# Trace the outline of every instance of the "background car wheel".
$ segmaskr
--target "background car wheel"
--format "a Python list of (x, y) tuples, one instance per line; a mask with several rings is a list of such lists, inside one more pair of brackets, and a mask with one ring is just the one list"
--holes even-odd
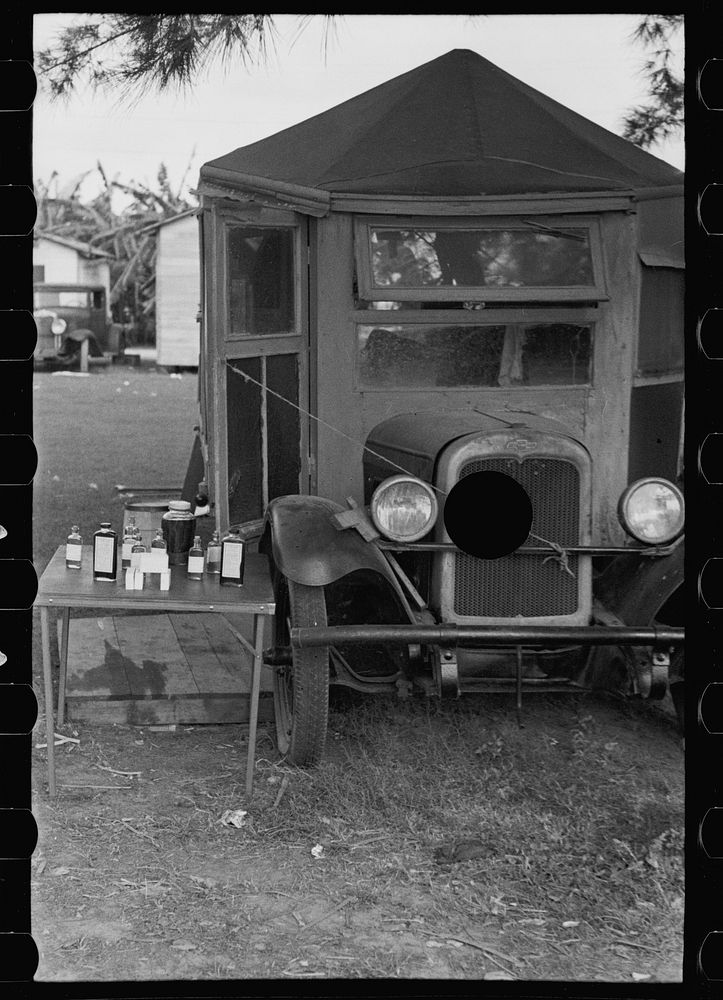
[[(274, 674), (274, 706), (278, 749), (290, 762), (299, 766), (312, 766), (318, 763), (323, 755), (328, 722), (329, 688), (329, 660), (328, 647), (293, 650), (291, 665), (277, 668)], [(276, 611), (276, 648), (290, 647), (289, 628), (296, 627), (326, 626), (327, 620), (323, 588), (300, 585), (280, 576), (275, 587)]]

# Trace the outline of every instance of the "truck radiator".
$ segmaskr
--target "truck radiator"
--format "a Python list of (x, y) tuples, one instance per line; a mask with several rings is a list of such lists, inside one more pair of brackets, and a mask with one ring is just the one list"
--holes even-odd
[[(571, 572), (567, 572), (556, 558), (547, 559), (545, 555), (509, 556), (487, 561), (458, 551), (455, 556), (454, 611), (459, 616), (481, 618), (538, 617), (572, 614), (578, 610), (577, 556), (569, 554), (567, 564)], [(503, 472), (522, 485), (531, 499), (533, 510), (531, 533), (561, 546), (578, 544), (580, 517), (580, 481), (578, 469), (571, 462), (552, 458), (530, 457), (519, 461), (502, 457), (474, 459), (461, 467), (459, 478), (480, 471)], [(525, 544), (540, 546), (538, 539), (529, 536)], [(480, 514), (484, 516), (482, 503)]]

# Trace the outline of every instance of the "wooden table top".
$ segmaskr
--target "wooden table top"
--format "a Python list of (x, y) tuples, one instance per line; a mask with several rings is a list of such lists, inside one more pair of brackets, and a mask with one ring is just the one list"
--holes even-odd
[(219, 577), (206, 574), (200, 582), (188, 579), (185, 566), (171, 566), (171, 589), (160, 592), (158, 575), (147, 575), (143, 591), (125, 590), (125, 570), (119, 568), (116, 582), (94, 581), (92, 571), (92, 546), (83, 546), (82, 569), (68, 569), (65, 564), (65, 545), (58, 548), (39, 580), (35, 605), (39, 607), (86, 607), (131, 610), (188, 611), (273, 615), (275, 610), (274, 595), (268, 571), (267, 557), (257, 553), (246, 553), (244, 585), (240, 587), (220, 586)]

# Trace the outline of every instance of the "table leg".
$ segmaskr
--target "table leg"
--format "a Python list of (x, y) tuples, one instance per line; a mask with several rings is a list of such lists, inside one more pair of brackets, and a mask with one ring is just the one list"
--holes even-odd
[(254, 614), (254, 653), (252, 669), (252, 679), (250, 701), (248, 752), (247, 763), (246, 786), (247, 798), (251, 798), (253, 787), (256, 737), (263, 653), (264, 616), (260, 614)]
[(54, 797), (56, 793), (55, 777), (54, 734), (54, 707), (52, 685), (50, 639), (49, 609), (43, 605), (40, 609), (41, 620), (42, 652), (44, 681), (48, 770), (48, 778), (49, 796)]
[(62, 726), (64, 721), (67, 668), (69, 629), (70, 608), (62, 608), (61, 627), (61, 634), (59, 656), (59, 674), (58, 697), (57, 720), (58, 726)]

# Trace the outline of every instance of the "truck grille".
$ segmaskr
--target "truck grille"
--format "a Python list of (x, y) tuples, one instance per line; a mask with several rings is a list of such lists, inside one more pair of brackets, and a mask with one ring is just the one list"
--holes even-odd
[[(455, 554), (454, 610), (458, 616), (483, 618), (538, 617), (572, 614), (578, 609), (577, 555), (568, 555), (569, 574), (561, 566), (559, 560), (540, 555), (502, 557), (495, 560), (485, 560), (459, 552)], [(559, 459), (531, 457), (520, 462), (502, 457), (471, 460), (461, 468), (459, 478), (480, 471), (503, 472), (522, 485), (531, 499), (533, 510), (532, 534), (564, 546), (579, 544), (580, 494), (579, 472), (573, 463)], [(526, 544), (540, 546), (541, 542), (528, 536)]]

